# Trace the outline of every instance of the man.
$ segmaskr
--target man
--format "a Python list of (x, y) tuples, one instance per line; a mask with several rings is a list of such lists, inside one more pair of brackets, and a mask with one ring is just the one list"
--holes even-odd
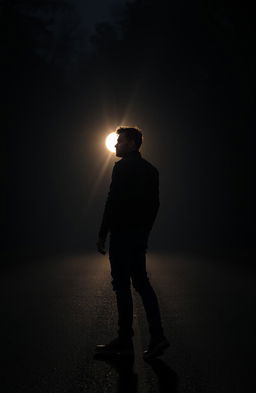
[(123, 157), (113, 166), (112, 178), (96, 245), (99, 252), (105, 254), (105, 243), (108, 232), (110, 232), (109, 253), (113, 289), (116, 294), (118, 314), (118, 336), (108, 344), (96, 345), (96, 352), (100, 354), (113, 355), (133, 355), (133, 344), (132, 339), (134, 332), (132, 327), (133, 317), (133, 304), (130, 284), (132, 279), (133, 287), (141, 296), (146, 313), (151, 339), (147, 350), (145, 350), (143, 356), (145, 360), (161, 355), (169, 345), (164, 335), (161, 320), (157, 297), (148, 279), (146, 269), (146, 252), (148, 244), (148, 238), (157, 214), (159, 206), (159, 177), (158, 170), (141, 156), (139, 150), (142, 143), (142, 132), (135, 128), (121, 127), (116, 131), (118, 136), (116, 147), (116, 157)]

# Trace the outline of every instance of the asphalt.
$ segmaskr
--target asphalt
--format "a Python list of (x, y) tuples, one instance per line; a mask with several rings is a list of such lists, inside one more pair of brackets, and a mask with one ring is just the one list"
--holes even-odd
[(255, 334), (256, 330), (255, 305), (255, 277), (250, 267), (221, 260), (215, 260), (178, 255), (149, 253), (147, 257), (148, 273), (159, 300), (165, 332), (171, 345), (164, 355), (149, 364), (142, 359), (143, 349), (147, 346), (149, 338), (145, 315), (139, 295), (133, 291), (134, 303), (135, 359), (101, 360), (93, 358), (95, 344), (108, 342), (117, 335), (117, 319), (115, 298), (111, 286), (108, 257), (94, 253), (89, 254), (47, 258), (14, 265), (4, 270), (1, 277), (2, 313), (1, 317), (3, 352), (3, 363), (2, 391), (6, 393), (153, 393), (251, 393), (256, 391), (255, 374)]

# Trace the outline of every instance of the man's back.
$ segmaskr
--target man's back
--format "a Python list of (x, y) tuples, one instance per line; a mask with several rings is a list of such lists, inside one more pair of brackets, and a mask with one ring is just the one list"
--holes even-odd
[(103, 217), (100, 233), (104, 235), (109, 230), (113, 232), (118, 231), (142, 230), (148, 232), (151, 230), (156, 217), (159, 206), (159, 174), (157, 169), (150, 163), (142, 157), (139, 151), (132, 151), (119, 161), (115, 163), (112, 174), (112, 179)]

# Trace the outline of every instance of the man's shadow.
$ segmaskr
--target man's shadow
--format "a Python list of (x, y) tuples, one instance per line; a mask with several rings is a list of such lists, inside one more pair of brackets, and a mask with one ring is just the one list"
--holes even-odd
[(159, 393), (178, 393), (178, 377), (176, 373), (161, 359), (160, 358), (156, 358), (146, 362), (152, 367), (152, 368), (156, 375), (158, 379), (158, 383)]
[(116, 389), (116, 393), (138, 393), (138, 377), (134, 370), (134, 356), (119, 358), (114, 358), (101, 356), (97, 354), (98, 355), (94, 355), (94, 359), (98, 360), (103, 361), (108, 364), (114, 369), (115, 369), (118, 375), (117, 385)]
[[(98, 360), (103, 361), (112, 366), (116, 371), (118, 375), (117, 388), (115, 393), (138, 393), (138, 375), (134, 371), (134, 357), (120, 358), (108, 358), (103, 356), (95, 355), (94, 359)], [(159, 393), (178, 393), (178, 377), (176, 373), (162, 360), (158, 358), (145, 362), (151, 366), (157, 377), (157, 381), (159, 390)]]

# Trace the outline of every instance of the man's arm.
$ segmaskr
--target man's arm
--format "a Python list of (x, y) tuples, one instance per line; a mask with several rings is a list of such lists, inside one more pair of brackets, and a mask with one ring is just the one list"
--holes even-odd
[(98, 235), (98, 238), (105, 242), (108, 233), (110, 228), (110, 221), (113, 207), (114, 199), (114, 191), (116, 187), (116, 174), (117, 170), (116, 165), (113, 167), (111, 183), (105, 204), (103, 215)]
[(105, 205), (102, 219), (99, 232), (98, 235), (98, 237), (105, 240), (109, 231), (110, 214), (111, 210), (111, 194), (109, 190)]
[(152, 173), (152, 175), (150, 185), (150, 191), (148, 194), (148, 200), (149, 206), (148, 211), (149, 213), (147, 219), (148, 217), (148, 219), (147, 225), (151, 232), (154, 223), (156, 219), (160, 205), (159, 194), (159, 173), (156, 167)]

